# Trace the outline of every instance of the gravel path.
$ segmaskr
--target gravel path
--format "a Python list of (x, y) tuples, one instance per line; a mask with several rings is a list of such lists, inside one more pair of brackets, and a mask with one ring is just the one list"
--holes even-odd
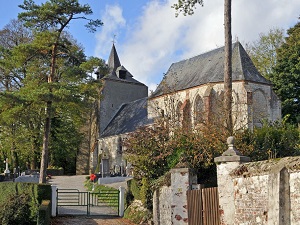
[(77, 175), (75, 176), (58, 176), (52, 177), (49, 182), (50, 184), (55, 185), (60, 189), (77, 189), (80, 191), (86, 191), (86, 188), (84, 187), (84, 183), (86, 176), (87, 175)]
[[(95, 217), (81, 216), (67, 216), (63, 217), (56, 217), (52, 219), (51, 224), (52, 225), (108, 225), (134, 225), (134, 223), (133, 223), (128, 220), (122, 218), (109, 216), (111, 217), (99, 216)], [(52, 177), (49, 181), (50, 184), (55, 185), (60, 189), (77, 189), (80, 191), (86, 191), (85, 187), (84, 186), (84, 182), (86, 179), (86, 175), (77, 175), (75, 176), (58, 176)], [(122, 186), (126, 188), (126, 181), (122, 182), (107, 184), (107, 186), (111, 186), (117, 188), (121, 186)]]

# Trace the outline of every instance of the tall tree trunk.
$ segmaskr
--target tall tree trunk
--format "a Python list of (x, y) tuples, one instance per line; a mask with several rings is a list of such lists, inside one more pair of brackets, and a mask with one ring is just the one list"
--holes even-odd
[(47, 117), (46, 115), (44, 130), (43, 145), (41, 160), (40, 175), (39, 179), (39, 183), (46, 183), (46, 172), (48, 165), (48, 160), (49, 150), (48, 146), (49, 144), (49, 140), (51, 125), (51, 114), (52, 102), (50, 101), (47, 102), (46, 113)]
[(13, 168), (17, 168), (19, 165), (18, 159), (18, 155), (16, 151), (16, 144), (15, 140), (16, 134), (16, 128), (15, 124), (12, 124), (12, 134), (13, 140), (11, 144), (11, 165)]
[[(46, 112), (45, 126), (44, 131), (43, 146), (41, 160), (40, 174), (39, 183), (46, 183), (46, 172), (48, 164), (49, 152), (49, 147), (48, 149), (50, 135), (52, 110), (52, 102), (50, 99), (47, 103)], [(52, 56), (51, 63), (50, 74), (48, 77), (48, 83), (52, 83), (54, 80), (55, 75), (56, 57), (57, 48), (59, 36), (58, 35), (57, 42), (53, 45), (52, 52)], [(52, 93), (52, 89), (50, 86), (49, 92), (50, 94)], [(51, 96), (48, 97), (51, 98)]]
[(231, 0), (224, 0), (224, 15), (225, 37), (225, 48), (224, 69), (224, 87), (225, 93), (224, 97), (225, 119), (227, 129), (230, 135), (233, 133), (232, 111), (232, 44), (231, 23)]

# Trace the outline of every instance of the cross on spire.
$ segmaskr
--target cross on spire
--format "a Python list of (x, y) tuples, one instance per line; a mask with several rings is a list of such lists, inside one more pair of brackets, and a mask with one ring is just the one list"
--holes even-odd
[(114, 33), (113, 37), (113, 41), (112, 42), (114, 46), (115, 43), (116, 33), (115, 35)]

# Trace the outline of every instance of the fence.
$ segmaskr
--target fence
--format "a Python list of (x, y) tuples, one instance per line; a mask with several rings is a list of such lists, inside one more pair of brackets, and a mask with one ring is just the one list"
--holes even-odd
[(57, 189), (57, 200), (56, 215), (119, 215), (119, 190), (103, 191), (95, 193), (87, 192), (81, 192), (76, 189)]

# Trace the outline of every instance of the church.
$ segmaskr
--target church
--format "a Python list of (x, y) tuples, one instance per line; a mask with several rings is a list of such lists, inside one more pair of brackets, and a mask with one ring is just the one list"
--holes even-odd
[[(97, 128), (94, 132), (94, 140), (90, 142), (88, 157), (89, 172), (94, 172), (102, 159), (107, 159), (111, 170), (116, 166), (121, 166), (125, 167), (127, 163), (124, 159), (122, 153), (122, 140), (128, 133), (133, 132), (140, 126), (150, 125), (156, 117), (165, 116), (173, 119), (179, 124), (184, 125), (192, 129), (200, 125), (202, 121), (221, 118), (223, 113), (224, 83), (224, 47), (218, 48), (200, 55), (174, 63), (170, 67), (155, 91), (148, 96), (148, 89), (146, 85), (134, 79), (134, 76), (121, 64), (114, 43), (108, 61), (108, 66), (110, 71), (108, 75), (97, 74), (103, 85), (101, 92), (102, 97), (94, 115), (94, 123)], [(281, 119), (281, 103), (272, 89), (272, 84), (259, 73), (240, 42), (232, 44), (232, 112), (234, 129), (252, 129), (256, 126), (261, 126), (263, 120), (274, 121)], [(219, 116), (211, 117), (219, 114)]]

